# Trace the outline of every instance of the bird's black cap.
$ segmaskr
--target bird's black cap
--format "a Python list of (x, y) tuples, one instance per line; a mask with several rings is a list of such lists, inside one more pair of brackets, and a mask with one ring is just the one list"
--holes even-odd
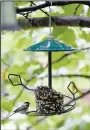
[(28, 102), (24, 102), (24, 104), (31, 104)]

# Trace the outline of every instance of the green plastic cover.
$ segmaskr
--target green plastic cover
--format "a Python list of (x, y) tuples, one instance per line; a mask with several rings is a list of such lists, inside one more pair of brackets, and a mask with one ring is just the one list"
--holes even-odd
[(58, 41), (56, 40), (48, 39), (44, 41), (43, 41), (28, 47), (27, 49), (24, 49), (24, 51), (45, 51), (49, 52), (56, 51), (74, 51), (79, 49), (77, 49), (72, 47)]

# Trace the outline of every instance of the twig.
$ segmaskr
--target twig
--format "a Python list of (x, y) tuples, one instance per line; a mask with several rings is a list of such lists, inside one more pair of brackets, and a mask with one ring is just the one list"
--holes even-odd
[(78, 4), (78, 5), (75, 9), (74, 15), (76, 15), (76, 13), (81, 4)]
[[(63, 56), (52, 62), (52, 64), (54, 64), (62, 60), (72, 54), (74, 54), (85, 50), (89, 50), (90, 48), (90, 47), (85, 47), (87, 48), (82, 48), (76, 51), (70, 52), (66, 54), (63, 55)], [(47, 66), (48, 66), (48, 65), (47, 64)]]
[[(39, 10), (41, 11), (49, 17), (51, 16), (47, 13), (47, 12), (42, 9)], [(53, 17), (51, 17), (51, 21), (54, 23), (55, 23), (55, 19), (54, 21)], [(36, 6), (36, 5), (33, 1), (32, 4)]]
[[(63, 74), (59, 74), (57, 75), (53, 75), (54, 78), (57, 77), (55, 78), (60, 77), (79, 77), (86, 78), (90, 78), (90, 76), (89, 75), (85, 75), (75, 74), (69, 74), (65, 75)], [(44, 76), (43, 75), (43, 77), (44, 77)]]
[[(88, 91), (79, 96), (75, 98), (75, 101), (80, 99), (89, 94), (90, 94), (90, 90), (88, 90)], [(70, 101), (63, 106), (65, 106), (70, 104), (74, 101), (72, 100)]]
[(2, 63), (8, 67), (10, 67), (10, 65), (6, 63), (3, 59), (1, 59)]
[(22, 88), (18, 95), (16, 97), (13, 102), (13, 107), (15, 105), (18, 99), (22, 94), (24, 90), (24, 88)]
[[(50, 15), (45, 11), (42, 9), (39, 10), (41, 11), (48, 16)], [(36, 6), (36, 5), (32, 0), (32, 4)]]
[[(30, 21), (28, 22), (32, 22), (30, 18), (28, 18), (30, 12), (31, 14), (32, 12), (33, 11), (28, 11), (25, 13), (19, 13), (22, 15), (27, 19)], [(30, 8), (32, 6), (32, 2), (30, 2)]]

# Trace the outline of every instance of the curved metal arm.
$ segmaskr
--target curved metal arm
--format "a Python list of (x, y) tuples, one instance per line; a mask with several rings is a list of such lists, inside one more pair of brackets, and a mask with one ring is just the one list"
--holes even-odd
[[(9, 74), (8, 77), (12, 85), (15, 86), (22, 85), (22, 83), (20, 75), (13, 74)], [(17, 76), (18, 79), (19, 77), (20, 83), (13, 83), (11, 79), (11, 76)]]
[[(67, 88), (68, 88), (68, 90), (72, 93), (70, 94), (75, 95), (78, 91), (78, 90), (74, 82), (70, 82)], [(73, 93), (70, 89), (71, 88), (69, 88), (71, 84), (73, 84), (75, 89), (77, 90)]]
[[(37, 89), (31, 89), (27, 87), (25, 87), (27, 86), (23, 84), (21, 78), (21, 76), (16, 74), (9, 74), (8, 76), (9, 80), (13, 86), (16, 86), (20, 85), (24, 87), (24, 88), (28, 90), (35, 91)], [(11, 81), (11, 76), (17, 76), (18, 77), (20, 82), (18, 83), (13, 83), (12, 79)]]
[[(67, 111), (71, 109), (71, 110), (74, 109), (76, 104), (75, 99), (75, 95), (78, 91), (76, 85), (75, 86), (74, 82), (70, 82), (68, 86), (68, 89), (71, 94), (72, 94), (73, 98), (69, 97), (70, 96), (62, 95), (65, 97), (70, 98), (73, 103), (75, 104), (71, 105), (72, 107), (66, 110)], [(76, 90), (74, 93), (70, 90), (70, 85), (73, 84)], [(64, 107), (71, 106), (69, 104), (66, 103), (64, 106)], [(72, 101), (72, 100), (73, 100), (74, 101)]]
[[(36, 116), (37, 111), (27, 111), (26, 115), (31, 116)], [(31, 114), (32, 113), (34, 114)]]
[(75, 108), (75, 104), (73, 105), (68, 105), (64, 107), (71, 106), (71, 107), (66, 110), (65, 110), (59, 114), (61, 114), (66, 113), (74, 109)]

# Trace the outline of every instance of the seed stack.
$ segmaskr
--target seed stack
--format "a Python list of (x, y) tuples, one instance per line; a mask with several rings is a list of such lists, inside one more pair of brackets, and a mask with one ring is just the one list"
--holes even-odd
[(57, 91), (46, 86), (40, 86), (39, 88), (38, 86), (36, 93), (35, 91), (36, 103), (36, 115), (47, 116), (51, 115), (55, 115), (56, 113), (56, 115), (62, 113), (64, 110), (63, 106), (64, 100), (63, 94), (59, 93), (61, 92), (55, 92)]

